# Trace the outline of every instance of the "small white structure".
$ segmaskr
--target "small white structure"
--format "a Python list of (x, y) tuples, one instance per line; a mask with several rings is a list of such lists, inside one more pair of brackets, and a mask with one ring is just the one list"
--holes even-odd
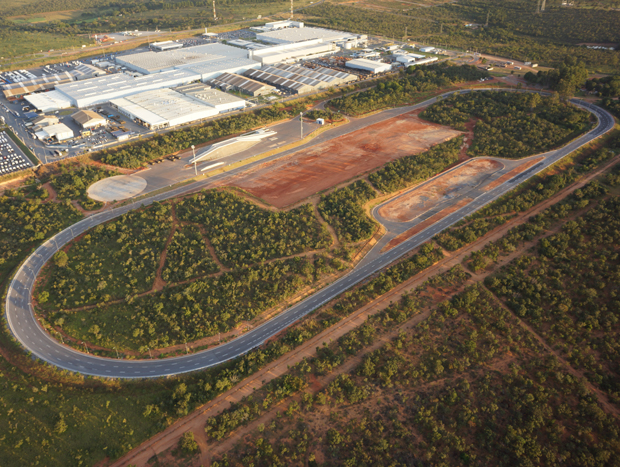
[(64, 124), (60, 123), (47, 126), (35, 133), (38, 139), (42, 140), (55, 139), (58, 141), (62, 141), (74, 138), (74, 134), (72, 130)]
[(431, 57), (421, 60), (417, 60), (413, 63), (409, 65), (419, 65), (426, 64), (438, 61), (438, 58), (436, 57)]
[(157, 42), (150, 44), (151, 48), (161, 51), (176, 49), (181, 48), (183, 47), (183, 43), (177, 42), (170, 40), (167, 41)]
[(427, 47), (423, 47), (419, 48), (420, 51), (424, 53), (431, 53), (435, 51), (437, 49), (434, 47), (429, 46)]
[(391, 70), (391, 65), (385, 63), (364, 59), (355, 59), (346, 62), (346, 67), (351, 68), (358, 69), (372, 73), (379, 73), (386, 72)]
[(317, 118), (316, 121), (316, 123), (320, 125), (324, 125), (325, 124), (325, 120), (322, 118)]
[(222, 153), (221, 149), (230, 146), (241, 143), (250, 143), (254, 142), (257, 143), (268, 137), (273, 136), (278, 132), (264, 128), (257, 130), (227, 140), (216, 143), (208, 147), (207, 150), (197, 155), (189, 161), (190, 165), (203, 160), (213, 160), (219, 158)]

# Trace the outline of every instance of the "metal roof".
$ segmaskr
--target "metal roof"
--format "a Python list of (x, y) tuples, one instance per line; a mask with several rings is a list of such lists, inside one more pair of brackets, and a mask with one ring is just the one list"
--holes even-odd
[(225, 73), (211, 80), (212, 85), (223, 86), (221, 85), (235, 87), (251, 94), (253, 94), (261, 90), (275, 89), (274, 87), (251, 79), (247, 77), (230, 73)]
[(297, 42), (321, 38), (326, 42), (331, 42), (353, 38), (357, 38), (356, 34), (320, 28), (310, 27), (304, 27), (302, 28), (289, 28), (276, 30), (257, 34), (257, 39), (266, 42), (272, 43)]

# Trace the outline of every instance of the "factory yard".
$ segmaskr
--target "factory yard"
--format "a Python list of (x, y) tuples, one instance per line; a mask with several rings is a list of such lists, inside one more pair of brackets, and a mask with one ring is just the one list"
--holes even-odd
[(416, 116), (416, 112), (410, 112), (355, 131), (334, 139), (294, 153), (287, 157), (260, 165), (257, 169), (238, 176), (228, 184), (238, 187), (279, 208), (293, 204), (312, 195), (358, 176), (404, 156), (420, 153), (435, 144), (445, 142), (461, 133), (447, 127), (423, 121)]
[(379, 209), (379, 215), (387, 220), (395, 222), (409, 222), (433, 208), (443, 201), (448, 200), (457, 192), (466, 187), (475, 187), (484, 184), (488, 179), (490, 175), (502, 169), (504, 165), (498, 161), (490, 159), (474, 159), (455, 170), (438, 177), (418, 190), (413, 190), (406, 194), (393, 200)]

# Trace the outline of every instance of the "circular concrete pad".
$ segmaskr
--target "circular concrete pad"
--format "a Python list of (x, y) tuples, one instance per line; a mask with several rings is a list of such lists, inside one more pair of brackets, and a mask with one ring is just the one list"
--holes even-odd
[(120, 175), (101, 180), (90, 186), (87, 190), (88, 196), (94, 200), (104, 202), (124, 200), (142, 192), (147, 185), (147, 181), (141, 177), (135, 176)]

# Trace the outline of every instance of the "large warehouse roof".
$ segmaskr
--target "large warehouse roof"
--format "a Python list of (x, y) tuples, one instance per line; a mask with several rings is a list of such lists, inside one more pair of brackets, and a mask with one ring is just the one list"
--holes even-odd
[(266, 82), (272, 85), (281, 87), (301, 94), (310, 92), (316, 89), (314, 86), (289, 79), (273, 74), (269, 73), (264, 70), (249, 70), (244, 74), (249, 77), (257, 80)]
[(229, 73), (225, 73), (213, 79), (209, 82), (215, 86), (219, 87), (224, 90), (235, 89), (252, 96), (268, 94), (274, 91), (275, 87), (256, 81), (244, 76)]
[(201, 76), (189, 70), (172, 70), (156, 74), (141, 76), (136, 78), (122, 73), (59, 85), (56, 89), (66, 96), (75, 107), (85, 107), (106, 102), (112, 99), (124, 97), (144, 91), (171, 87), (199, 80)]
[(181, 68), (190, 65), (209, 63), (216, 66), (227, 68), (228, 66), (227, 62), (236, 59), (248, 59), (248, 51), (234, 47), (228, 46), (224, 44), (216, 43), (159, 52), (155, 52), (151, 51), (139, 53), (124, 55), (116, 57), (116, 62), (136, 71), (146, 74), (154, 73), (175, 68)]
[(37, 109), (43, 112), (53, 111), (68, 108), (72, 106), (72, 103), (68, 96), (58, 91), (52, 91), (24, 96), (24, 99)]
[(179, 125), (206, 118), (218, 114), (217, 110), (193, 98), (170, 89), (157, 89), (159, 90), (148, 91), (118, 99), (114, 99), (110, 101), (123, 113), (142, 122), (150, 128), (159, 128)]
[(210, 86), (199, 83), (190, 84), (178, 87), (174, 90), (201, 101), (212, 107), (216, 108), (219, 112), (235, 109), (240, 109), (245, 108), (245, 100), (241, 98), (210, 87)]
[(288, 43), (305, 41), (315, 39), (322, 39), (326, 42), (332, 42), (357, 39), (358, 35), (350, 33), (320, 28), (307, 27), (301, 28), (289, 28), (276, 30), (257, 34), (257, 39), (264, 42), (280, 44), (281, 43)]
[(53, 138), (55, 137), (58, 141), (69, 139), (74, 137), (74, 134), (72, 130), (64, 124), (59, 123), (44, 127), (39, 131), (35, 133), (37, 137), (42, 140)]

